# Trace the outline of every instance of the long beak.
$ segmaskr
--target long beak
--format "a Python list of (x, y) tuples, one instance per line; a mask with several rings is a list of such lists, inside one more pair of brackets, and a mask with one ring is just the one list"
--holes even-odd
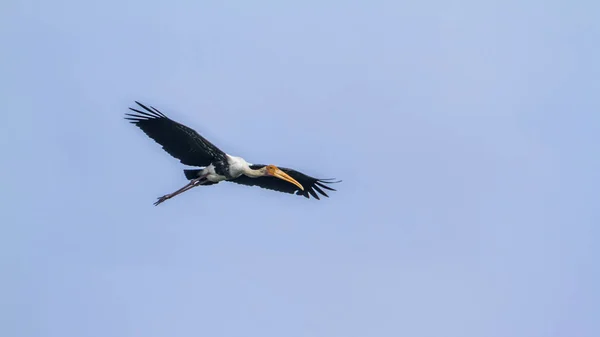
[(304, 190), (303, 186), (297, 181), (281, 170), (277, 168), (273, 174), (273, 176), (283, 180), (291, 183), (295, 185), (301, 189), (302, 190)]

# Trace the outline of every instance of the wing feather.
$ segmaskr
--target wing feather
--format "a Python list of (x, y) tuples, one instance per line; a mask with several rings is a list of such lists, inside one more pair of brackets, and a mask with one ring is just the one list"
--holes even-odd
[(137, 104), (146, 111), (142, 111), (134, 108), (128, 108), (137, 114), (133, 114), (127, 113), (125, 118), (137, 126), (148, 136), (161, 145), (164, 150), (172, 156), (180, 160), (181, 163), (192, 166), (208, 166), (212, 161), (225, 159), (225, 153), (199, 134), (194, 130), (169, 118), (157, 109), (152, 106), (148, 107), (136, 101)]
[[(244, 175), (228, 181), (249, 186), (255, 186), (280, 192), (299, 195), (309, 198), (311, 196), (320, 201), (319, 193), (325, 197), (329, 197), (320, 187), (333, 191), (337, 191), (336, 190), (323, 184), (336, 183), (341, 181), (333, 181), (330, 179), (320, 179), (312, 177), (290, 168), (278, 167), (283, 171), (296, 180), (304, 187), (304, 191), (300, 190), (297, 186), (283, 180), (273, 177), (267, 177), (251, 178)], [(264, 164), (255, 164), (250, 166), (253, 169), (259, 169), (265, 166)]]

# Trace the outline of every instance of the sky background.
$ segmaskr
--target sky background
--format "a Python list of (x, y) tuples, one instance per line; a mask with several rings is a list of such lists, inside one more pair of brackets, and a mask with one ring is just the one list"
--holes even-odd
[[(241, 1), (6, 1), (0, 4), (0, 112), (1, 189), (0, 200), (0, 335), (14, 337), (227, 336), (294, 337), (298, 336), (571, 337), (600, 336), (600, 211), (598, 207), (600, 180), (600, 1), (525, 1)], [(149, 104), (206, 136), (223, 150), (254, 163), (277, 164), (319, 177), (342, 179), (337, 191), (320, 201), (229, 183), (195, 189), (154, 208), (155, 198), (184, 186), (183, 166), (123, 118), (135, 99)]]

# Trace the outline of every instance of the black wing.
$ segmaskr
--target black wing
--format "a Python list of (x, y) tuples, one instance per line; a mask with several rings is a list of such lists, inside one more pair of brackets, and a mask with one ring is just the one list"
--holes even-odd
[[(304, 187), (304, 191), (301, 190), (296, 186), (286, 181), (270, 176), (265, 177), (251, 178), (244, 175), (232, 180), (227, 180), (236, 183), (251, 186), (255, 186), (281, 192), (299, 195), (310, 198), (309, 194), (320, 201), (319, 195), (315, 192), (318, 192), (322, 195), (329, 197), (323, 190), (337, 191), (323, 184), (336, 183), (341, 181), (332, 181), (332, 179), (317, 179), (292, 169), (282, 167), (278, 167), (283, 171), (296, 180)], [(253, 169), (259, 169), (267, 165), (259, 164), (249, 166)]]
[(152, 106), (148, 107), (136, 101), (146, 112), (141, 111), (133, 108), (128, 108), (138, 114), (126, 114), (126, 119), (137, 126), (147, 135), (163, 147), (162, 148), (172, 156), (180, 160), (182, 164), (193, 166), (208, 166), (211, 162), (225, 159), (225, 153), (218, 148), (203, 137), (194, 130), (170, 119)]

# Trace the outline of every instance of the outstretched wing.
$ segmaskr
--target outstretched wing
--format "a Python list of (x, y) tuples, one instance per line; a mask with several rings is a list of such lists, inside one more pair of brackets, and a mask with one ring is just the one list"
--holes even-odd
[[(296, 186), (281, 179), (269, 176), (264, 177), (252, 178), (243, 175), (235, 179), (227, 180), (227, 181), (250, 186), (258, 186), (263, 188), (286, 193), (301, 195), (307, 198), (311, 195), (316, 199), (320, 200), (318, 193), (324, 196), (329, 197), (323, 189), (334, 191), (336, 190), (324, 184), (336, 183), (341, 181), (332, 181), (332, 179), (317, 179), (292, 169), (282, 167), (278, 167), (283, 171), (296, 180), (304, 187), (304, 191), (301, 190)], [(259, 169), (267, 165), (259, 164), (249, 166), (253, 169)]]
[(127, 113), (126, 119), (140, 128), (142, 131), (156, 142), (161, 145), (164, 150), (172, 156), (180, 160), (181, 163), (192, 166), (208, 166), (212, 161), (225, 159), (225, 153), (218, 148), (203, 137), (194, 130), (186, 126), (172, 120), (152, 106), (148, 107), (136, 101), (137, 104), (143, 108), (145, 112), (132, 108), (128, 108), (138, 114), (131, 114)]

